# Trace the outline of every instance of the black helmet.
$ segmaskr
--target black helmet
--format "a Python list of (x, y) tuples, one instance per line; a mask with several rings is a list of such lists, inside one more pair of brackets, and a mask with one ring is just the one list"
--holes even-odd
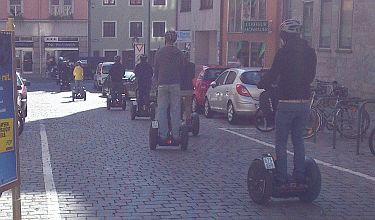
[(121, 57), (117, 55), (114, 57), (114, 62), (120, 62), (121, 61)]
[(183, 56), (185, 59), (189, 59), (190, 58), (190, 54), (189, 51), (185, 50), (182, 51)]
[(172, 30), (170, 30), (166, 32), (165, 35), (165, 41), (169, 43), (173, 43), (172, 44), (176, 42), (177, 38), (177, 34), (176, 31)]

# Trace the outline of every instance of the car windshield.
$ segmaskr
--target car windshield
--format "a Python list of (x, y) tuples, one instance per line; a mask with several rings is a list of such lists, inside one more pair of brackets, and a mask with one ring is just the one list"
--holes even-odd
[(208, 69), (205, 71), (204, 80), (212, 80), (212, 81), (217, 79), (218, 77), (225, 69), (216, 69), (212, 68), (214, 69)]
[(124, 77), (122, 78), (127, 79), (131, 79), (135, 77), (135, 76), (134, 72), (129, 71), (125, 71)]
[(259, 72), (251, 71), (246, 71), (248, 72), (243, 72), (240, 77), (240, 80), (245, 84), (251, 85), (255, 85), (260, 81), (260, 77), (261, 77)]
[(113, 64), (109, 65), (103, 65), (103, 66), (102, 70), (103, 74), (108, 74), (112, 65)]

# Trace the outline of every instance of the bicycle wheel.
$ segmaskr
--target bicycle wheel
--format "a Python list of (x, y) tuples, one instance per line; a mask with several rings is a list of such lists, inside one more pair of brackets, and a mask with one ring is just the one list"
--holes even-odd
[(260, 108), (256, 110), (255, 117), (255, 126), (259, 131), (264, 132), (269, 132), (275, 129), (275, 120), (273, 116), (270, 116), (266, 117), (266, 116)]
[[(358, 122), (358, 106), (354, 104), (348, 104), (348, 105), (340, 107), (336, 113), (336, 119), (337, 131), (344, 137), (350, 139), (356, 139), (358, 136), (358, 132), (357, 128)], [(369, 128), (370, 122), (370, 118), (368, 113), (365, 109), (364, 111), (361, 124), (362, 125), (361, 134), (363, 134)]]
[(322, 123), (322, 120), (320, 115), (316, 109), (314, 108), (312, 108), (307, 119), (306, 125), (304, 133), (304, 138), (307, 139), (308, 139), (316, 135), (316, 134), (319, 130)]
[(375, 128), (374, 128), (371, 133), (369, 140), (369, 146), (370, 150), (375, 157)]

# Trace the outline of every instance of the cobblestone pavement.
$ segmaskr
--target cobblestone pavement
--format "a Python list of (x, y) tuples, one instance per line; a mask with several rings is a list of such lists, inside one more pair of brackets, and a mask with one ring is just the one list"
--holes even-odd
[[(160, 148), (155, 151), (150, 151), (148, 145), (149, 119), (130, 120), (129, 111), (115, 110), (107, 111), (105, 107), (105, 99), (99, 97), (99, 93), (88, 93), (88, 101), (70, 102), (70, 92), (55, 93), (56, 87), (52, 82), (32, 82), (29, 95), (29, 114), (24, 132), (21, 137), (22, 213), (24, 219), (114, 219), (192, 219), (196, 218), (209, 219), (375, 219), (375, 158), (370, 153), (365, 143), (361, 148), (361, 155), (355, 156), (355, 143), (339, 139), (337, 150), (332, 149), (329, 134), (324, 133), (319, 136), (316, 144), (308, 142), (306, 148), (307, 154), (320, 161), (319, 166), (322, 173), (322, 192), (313, 204), (304, 204), (295, 199), (282, 200), (274, 199), (264, 207), (253, 203), (248, 195), (246, 183), (247, 170), (252, 160), (264, 153), (273, 151), (268, 143), (273, 143), (273, 133), (261, 133), (245, 123), (233, 126), (228, 124), (223, 118), (207, 119), (201, 117), (201, 131), (199, 137), (191, 137), (188, 150), (184, 153), (177, 148)], [(12, 218), (10, 192), (6, 192), (0, 199), (0, 220)], [(51, 190), (45, 168), (49, 163), (43, 165), (43, 161), (47, 161), (45, 149), (49, 150), (50, 160), (54, 186)], [(48, 143), (47, 148), (40, 134), (45, 129)], [(50, 200), (56, 191), (58, 200)], [(57, 204), (58, 210), (52, 208)]]

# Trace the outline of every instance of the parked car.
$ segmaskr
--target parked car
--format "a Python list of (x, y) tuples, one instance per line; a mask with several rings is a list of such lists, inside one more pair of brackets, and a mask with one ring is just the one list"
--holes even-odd
[(30, 82), (22, 78), (19, 72), (16, 72), (17, 80), (17, 88), (18, 94), (17, 103), (20, 107), (24, 117), (27, 117), (27, 86), (31, 85), (30, 84)]
[(263, 91), (256, 86), (265, 70), (261, 68), (232, 68), (223, 72), (216, 80), (211, 83), (206, 95), (204, 105), (204, 113), (207, 118), (211, 118), (214, 113), (225, 113), (230, 124), (235, 123), (238, 116), (254, 116), (255, 113), (258, 107), (260, 93)]
[(210, 85), (210, 83), (217, 79), (218, 76), (224, 71), (229, 68), (227, 68), (222, 66), (201, 66), (203, 67), (197, 69), (198, 71), (195, 77), (192, 82), (194, 87), (193, 98), (193, 111), (195, 112), (199, 112), (203, 109), (206, 93)]
[(108, 91), (108, 86), (104, 85), (105, 83), (106, 78), (108, 77), (111, 66), (115, 63), (113, 62), (104, 62), (98, 64), (94, 79), (94, 86), (97, 90), (101, 90), (102, 91), (102, 95), (104, 96), (106, 95), (106, 91)]

